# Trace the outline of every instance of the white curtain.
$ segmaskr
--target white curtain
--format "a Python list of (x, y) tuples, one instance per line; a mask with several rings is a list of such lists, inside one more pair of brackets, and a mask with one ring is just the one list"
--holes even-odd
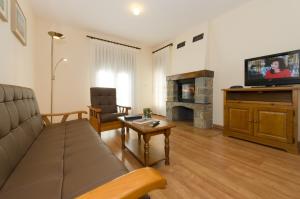
[(167, 91), (166, 78), (170, 65), (170, 55), (171, 47), (166, 48), (155, 53), (154, 52), (153, 59), (153, 113), (164, 116), (166, 115), (166, 109)]
[(122, 46), (105, 42), (99, 41), (92, 41), (92, 57), (91, 80), (91, 86), (95, 87), (99, 87), (116, 88), (117, 92), (117, 105), (130, 106), (134, 108), (134, 85), (136, 62), (136, 56), (137, 50)]

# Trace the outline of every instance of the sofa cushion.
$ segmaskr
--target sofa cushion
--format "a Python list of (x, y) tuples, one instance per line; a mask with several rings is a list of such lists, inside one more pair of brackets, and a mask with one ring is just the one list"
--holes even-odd
[(32, 145), (26, 155), (18, 165), (3, 187), (0, 192), (0, 198), (8, 198), (12, 199), (23, 198), (40, 199), (38, 198), (53, 199), (70, 199), (83, 194), (121, 175), (127, 173), (127, 170), (122, 163), (118, 160), (101, 140), (97, 134), (86, 120), (77, 120), (45, 128), (40, 135)]
[(64, 144), (65, 130), (63, 126), (56, 126), (54, 127), (45, 129), (30, 148), (26, 155), (18, 165), (3, 187), (0, 192), (0, 198), (9, 198), (13, 199), (22, 198), (40, 198), (51, 199), (60, 198), (63, 179), (63, 166)]
[(33, 91), (31, 89), (14, 86), (4, 85), (0, 85), (0, 163), (0, 188), (2, 187), (15, 168), (26, 153), (28, 149), (42, 130), (43, 125), (41, 117)]
[(64, 180), (62, 197), (68, 199), (80, 195), (120, 176), (128, 172), (124, 165), (116, 158), (110, 150), (99, 137), (99, 136), (90, 125), (88, 121), (79, 121), (68, 124), (66, 133), (64, 164)]
[(119, 120), (116, 118), (127, 115), (124, 113), (103, 113), (105, 114), (100, 114), (101, 122), (110, 122)]

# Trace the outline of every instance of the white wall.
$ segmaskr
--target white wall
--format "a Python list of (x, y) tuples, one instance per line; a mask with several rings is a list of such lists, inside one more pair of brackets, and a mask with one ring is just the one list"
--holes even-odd
[(91, 57), (90, 40), (86, 36), (87, 34), (103, 38), (139, 46), (143, 48), (138, 55), (137, 62), (136, 95), (137, 111), (141, 112), (142, 108), (147, 107), (151, 107), (152, 103), (152, 68), (151, 53), (149, 49), (141, 45), (108, 35), (98, 34), (93, 34), (89, 32), (63, 24), (59, 24), (43, 19), (39, 19), (37, 22), (37, 49), (36, 53), (37, 57), (35, 67), (36, 92), (40, 107), (42, 112), (50, 112), (50, 38), (47, 33), (48, 31), (52, 30), (63, 33), (66, 37), (65, 40), (55, 41), (55, 52), (54, 59), (56, 63), (61, 57), (67, 57), (69, 61), (66, 63), (62, 63), (58, 69), (57, 72), (54, 88), (54, 112), (63, 112), (77, 110), (86, 110), (88, 105), (90, 105), (90, 67)]
[(244, 85), (244, 59), (287, 51), (300, 49), (300, 41), (299, 37), (300, 33), (300, 11), (299, 13), (300, 4), (300, 0), (254, 0), (216, 18), (209, 23), (209, 38), (208, 69), (215, 71), (214, 86), (214, 124), (223, 125), (223, 94), (221, 89), (229, 87), (233, 85)]
[[(186, 31), (179, 35), (174, 39), (172, 41), (173, 45), (172, 52), (172, 57), (170, 75), (173, 75), (188, 72), (196, 71), (205, 69), (206, 65), (207, 50), (208, 32), (208, 25), (209, 24), (205, 23), (198, 26), (192, 28)], [(192, 41), (193, 37), (203, 33), (204, 33), (204, 39), (193, 43)], [(177, 49), (177, 45), (185, 40), (186, 44), (183, 48)]]
[[(184, 31), (180, 34), (166, 42), (154, 47), (153, 50), (158, 49), (170, 43), (173, 43), (172, 51), (171, 56), (171, 65), (167, 75), (173, 75), (188, 72), (196, 71), (205, 69), (206, 66), (208, 34), (208, 23), (204, 23)], [(197, 42), (193, 43), (192, 41), (193, 37), (198, 35), (204, 33), (204, 38)], [(177, 44), (185, 41), (186, 42), (185, 46), (181, 48), (177, 49)]]
[(0, 84), (8, 84), (25, 86), (33, 88), (34, 86), (33, 76), (34, 54), (34, 38), (35, 24), (34, 17), (27, 0), (18, 0), (19, 4), (22, 9), (25, 16), (27, 20), (27, 46), (25, 47), (22, 45), (12, 32), (10, 26), (11, 22), (10, 17), (10, 5), (9, 7), (8, 22), (4, 22), (0, 19)]

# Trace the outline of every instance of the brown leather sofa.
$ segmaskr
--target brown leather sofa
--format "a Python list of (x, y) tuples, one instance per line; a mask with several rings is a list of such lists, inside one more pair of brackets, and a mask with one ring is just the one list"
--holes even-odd
[[(128, 191), (128, 186), (118, 191), (113, 192), (108, 188), (115, 187), (119, 183), (118, 187), (123, 186), (124, 180), (131, 181), (130, 176), (134, 178), (138, 174), (129, 173), (122, 163), (115, 157), (106, 145), (102, 142), (97, 134), (87, 120), (82, 119), (51, 125), (45, 127), (34, 93), (31, 89), (13, 86), (4, 85), (0, 85), (0, 199), (66, 199), (78, 197), (83, 198), (131, 198), (142, 196), (150, 190), (164, 187), (166, 183), (164, 179), (155, 171), (151, 169), (136, 171), (144, 175), (140, 180), (144, 187), (137, 188), (129, 195), (124, 190)], [(150, 182), (143, 182), (146, 178)]]

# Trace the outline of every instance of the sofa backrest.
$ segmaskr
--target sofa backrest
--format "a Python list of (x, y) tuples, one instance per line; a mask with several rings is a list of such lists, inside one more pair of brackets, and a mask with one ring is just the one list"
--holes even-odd
[(27, 88), (5, 85), (0, 85), (0, 189), (4, 184), (7, 179), (23, 157), (31, 145), (42, 130), (43, 124), (36, 99), (34, 93), (31, 89)]
[(114, 88), (108, 88), (92, 87), (94, 88), (90, 88), (91, 99), (91, 103), (92, 107), (100, 108), (102, 109), (102, 113), (115, 113), (117, 112), (116, 95), (116, 89)]

